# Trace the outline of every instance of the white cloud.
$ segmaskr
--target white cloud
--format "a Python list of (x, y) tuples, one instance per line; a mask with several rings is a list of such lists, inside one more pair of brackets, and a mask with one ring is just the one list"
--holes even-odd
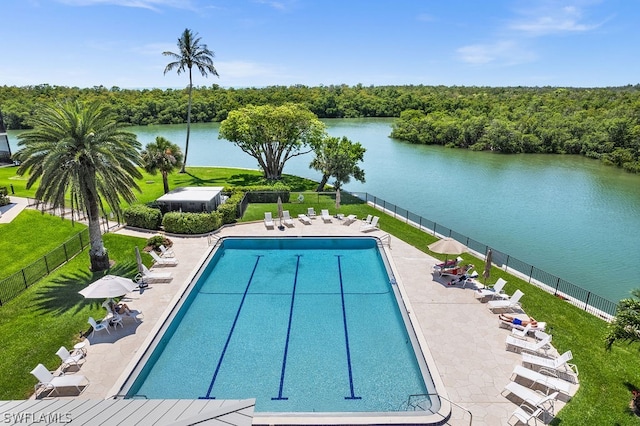
[(501, 41), (491, 44), (477, 44), (464, 46), (456, 50), (459, 59), (464, 62), (475, 65), (482, 65), (491, 63), (495, 63), (501, 65), (514, 65), (531, 61), (535, 59), (535, 55), (525, 49), (520, 45), (513, 41)]
[(195, 6), (193, 5), (191, 0), (56, 0), (60, 3), (72, 6), (83, 6), (106, 5), (111, 5), (136, 8), (142, 8), (157, 11), (162, 7), (169, 7), (182, 9), (195, 10)]
[(556, 1), (548, 2), (536, 3), (537, 7), (529, 9), (521, 9), (517, 12), (523, 17), (514, 20), (509, 24), (508, 28), (512, 30), (533, 36), (539, 36), (551, 34), (566, 33), (576, 33), (590, 31), (599, 27), (603, 23), (590, 23), (586, 21), (584, 8), (579, 2), (572, 4), (563, 6)]

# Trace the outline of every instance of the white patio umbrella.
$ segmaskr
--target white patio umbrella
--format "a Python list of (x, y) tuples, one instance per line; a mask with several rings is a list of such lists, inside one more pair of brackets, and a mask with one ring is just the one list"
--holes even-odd
[(430, 250), (437, 253), (457, 255), (467, 251), (467, 247), (465, 245), (450, 237), (445, 237), (427, 246)]
[(282, 201), (280, 196), (278, 196), (277, 203), (277, 207), (279, 219), (279, 224), (278, 228), (281, 230), (285, 229), (284, 228), (283, 224), (282, 226), (283, 210), (283, 206)]
[(122, 296), (136, 289), (137, 285), (131, 279), (113, 275), (107, 275), (97, 280), (78, 293), (82, 294), (85, 298), (110, 298)]
[[(467, 247), (463, 244), (456, 240), (450, 237), (445, 237), (429, 245), (428, 246), (429, 250), (438, 253), (449, 255), (457, 255), (467, 251)], [(445, 258), (445, 264), (447, 259)]]

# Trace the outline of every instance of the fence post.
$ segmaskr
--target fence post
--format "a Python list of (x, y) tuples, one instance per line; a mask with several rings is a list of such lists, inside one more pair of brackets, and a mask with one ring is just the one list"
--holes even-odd
[(557, 295), (558, 291), (559, 283), (560, 279), (558, 276), (556, 285), (554, 295)]
[(25, 289), (28, 288), (28, 285), (25, 272), (24, 268), (20, 271), (22, 272), (23, 280), (25, 287)]
[(504, 270), (506, 271), (508, 267), (510, 256), (511, 255), (507, 255), (507, 257), (505, 263), (505, 268)]
[(530, 274), (529, 279), (529, 284), (531, 283), (533, 271), (534, 270), (534, 266), (531, 266)]
[(584, 310), (587, 311), (588, 311), (588, 308), (589, 304), (588, 304), (591, 293), (592, 292), (587, 292), (587, 297), (585, 302), (585, 306)]
[(48, 264), (47, 257), (46, 255), (43, 257), (45, 265), (47, 271), (47, 275), (51, 274), (50, 273), (49, 267)]

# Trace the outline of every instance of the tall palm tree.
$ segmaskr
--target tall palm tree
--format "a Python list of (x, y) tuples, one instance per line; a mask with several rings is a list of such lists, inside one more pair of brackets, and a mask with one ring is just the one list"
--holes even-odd
[(213, 64), (214, 52), (208, 49), (206, 44), (200, 44), (201, 39), (196, 32), (195, 34), (189, 29), (185, 29), (177, 43), (179, 49), (179, 53), (167, 51), (163, 52), (163, 55), (172, 57), (174, 61), (169, 63), (165, 68), (164, 73), (165, 74), (177, 67), (177, 75), (188, 69), (189, 76), (188, 97), (187, 124), (187, 129), (184, 159), (180, 172), (184, 174), (187, 161), (189, 143), (192, 99), (192, 67), (195, 65), (203, 76), (207, 77), (208, 73), (220, 77)]
[(108, 254), (102, 239), (99, 214), (105, 202), (117, 216), (121, 216), (120, 199), (130, 203), (136, 200), (133, 189), (140, 190), (135, 180), (143, 177), (137, 167), (140, 163), (139, 151), (140, 147), (135, 134), (119, 130), (114, 114), (96, 102), (84, 105), (76, 101), (67, 101), (45, 106), (36, 113), (32, 121), (34, 129), (18, 135), (20, 150), (14, 155), (21, 163), (16, 173), (20, 175), (28, 173), (27, 190), (39, 181), (35, 195), (37, 199), (49, 203), (55, 208), (63, 208), (68, 204), (74, 209), (84, 211), (88, 218), (91, 267), (93, 271), (102, 271), (110, 267)]
[(159, 171), (162, 175), (164, 191), (165, 194), (169, 192), (168, 178), (168, 174), (172, 172), (177, 168), (181, 167), (183, 155), (178, 145), (174, 144), (162, 136), (157, 136), (155, 142), (149, 143), (141, 153), (142, 164), (146, 171), (154, 175)]

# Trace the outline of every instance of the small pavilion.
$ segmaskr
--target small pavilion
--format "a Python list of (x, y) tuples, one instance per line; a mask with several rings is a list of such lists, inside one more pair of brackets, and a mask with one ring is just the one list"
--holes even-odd
[(223, 187), (182, 187), (177, 188), (158, 198), (156, 201), (163, 212), (177, 211), (186, 212), (210, 212), (215, 211), (218, 206), (223, 203), (222, 196)]

